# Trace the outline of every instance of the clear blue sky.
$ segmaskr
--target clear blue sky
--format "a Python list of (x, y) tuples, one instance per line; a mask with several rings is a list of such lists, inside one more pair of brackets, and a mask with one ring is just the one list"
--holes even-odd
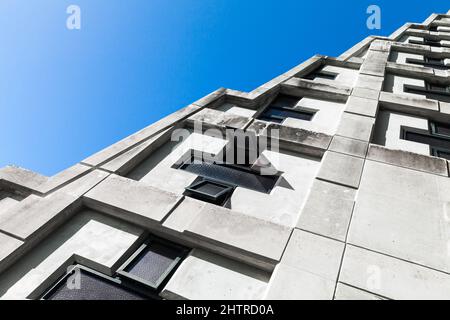
[[(0, 87), (1, 133), (0, 166), (15, 164), (48, 175), (54, 174), (222, 86), (234, 89), (249, 91), (317, 53), (335, 57), (370, 34), (388, 35), (406, 22), (421, 22), (433, 12), (445, 13), (450, 9), (447, 2), (442, 0), (370, 1), (361, 0), (335, 1), (191, 0), (40, 0), (0, 0)], [(382, 12), (382, 30), (366, 29), (366, 8), (371, 4), (380, 5)], [(66, 25), (66, 9), (71, 3), (81, 7), (81, 30), (67, 30)]]

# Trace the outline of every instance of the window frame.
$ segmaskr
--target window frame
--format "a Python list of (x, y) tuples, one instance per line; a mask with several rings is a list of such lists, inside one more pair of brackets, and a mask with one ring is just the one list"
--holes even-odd
[[(170, 242), (164, 239), (153, 237), (155, 236), (149, 236), (145, 242), (118, 268), (116, 272), (119, 276), (124, 278), (124, 280), (128, 280), (138, 285), (141, 284), (153, 290), (157, 291), (160, 286), (167, 278), (170, 274), (174, 272), (181, 262), (187, 255), (189, 253), (190, 249), (182, 246), (175, 243)], [(153, 282), (144, 279), (138, 276), (132, 274), (125, 269), (134, 262), (139, 256), (142, 253), (148, 248), (151, 248), (151, 243), (159, 243), (168, 247), (176, 248), (180, 253), (174, 260), (166, 270), (158, 279), (157, 281)]]
[[(197, 179), (190, 185), (185, 188), (185, 195), (189, 196), (196, 195), (196, 197), (192, 197), (207, 202), (212, 203), (218, 205), (222, 205), (230, 198), (236, 187), (225, 182), (219, 180), (215, 180), (211, 178), (200, 177), (202, 179)], [(224, 187), (224, 189), (215, 195), (210, 194), (199, 190), (193, 189), (196, 187), (206, 183), (210, 183)], [(221, 200), (222, 196), (224, 198)]]
[[(407, 139), (406, 140), (406, 136), (408, 132), (420, 135), (431, 138), (437, 139), (444, 140), (448, 142), (450, 146), (450, 136), (443, 135), (436, 132), (436, 122), (432, 121), (429, 121), (429, 127), (427, 133), (424, 129), (419, 129), (406, 126), (401, 126), (400, 131), (400, 138), (407, 141), (419, 143), (413, 140)], [(450, 154), (450, 147), (448, 149), (443, 147), (435, 146), (432, 144), (427, 144), (430, 149), (430, 155), (444, 159), (450, 160), (450, 159), (445, 158), (438, 155), (439, 150)]]

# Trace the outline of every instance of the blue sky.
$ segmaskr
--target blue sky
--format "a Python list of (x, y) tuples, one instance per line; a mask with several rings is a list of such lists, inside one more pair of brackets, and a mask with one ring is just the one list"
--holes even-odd
[[(1, 133), (0, 166), (15, 164), (48, 175), (52, 175), (220, 87), (249, 91), (317, 53), (335, 57), (370, 34), (388, 35), (406, 22), (421, 22), (433, 12), (445, 13), (450, 9), (443, 0), (372, 1), (358, 0), (339, 1), (185, 0), (67, 0), (0, 0), (0, 87)], [(366, 25), (366, 8), (373, 3), (379, 5), (382, 11), (382, 30), (367, 30)], [(66, 29), (66, 9), (71, 3), (81, 7), (81, 30)]]

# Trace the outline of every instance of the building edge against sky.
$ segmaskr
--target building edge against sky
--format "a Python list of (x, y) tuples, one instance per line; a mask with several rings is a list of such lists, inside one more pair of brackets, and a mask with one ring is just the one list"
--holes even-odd
[[(450, 299), (450, 186), (449, 171), (450, 149), (450, 13), (434, 14), (421, 24), (407, 23), (389, 37), (368, 37), (337, 58), (318, 55), (248, 93), (222, 88), (80, 162), (55, 176), (48, 177), (17, 167), (6, 167), (0, 170), (0, 296), (4, 299), (387, 299)], [(210, 162), (210, 158), (239, 153), (242, 148), (245, 156), (244, 163)], [(230, 131), (261, 143), (255, 149), (250, 142), (237, 149)], [(269, 168), (271, 175), (262, 174)]]

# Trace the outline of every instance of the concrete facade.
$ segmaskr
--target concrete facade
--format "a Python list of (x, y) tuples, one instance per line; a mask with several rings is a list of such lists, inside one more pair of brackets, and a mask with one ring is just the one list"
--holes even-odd
[[(250, 92), (222, 88), (105, 149), (52, 177), (46, 177), (28, 170), (12, 166), (0, 169), (0, 298), (5, 299), (36, 299), (52, 297), (64, 282), (70, 266), (80, 266), (126, 290), (135, 290), (150, 299), (317, 299), (321, 300), (450, 299), (450, 184), (449, 171), (450, 149), (450, 15), (434, 14), (422, 24), (408, 23), (388, 37), (369, 37), (336, 58), (317, 55)], [(145, 281), (145, 275), (131, 276), (134, 265), (143, 262), (147, 271), (163, 267), (141, 257), (149, 249), (167, 269), (157, 280)], [(153, 250), (159, 246), (166, 249), (166, 255)], [(168, 252), (172, 249), (178, 252), (175, 259)]]

